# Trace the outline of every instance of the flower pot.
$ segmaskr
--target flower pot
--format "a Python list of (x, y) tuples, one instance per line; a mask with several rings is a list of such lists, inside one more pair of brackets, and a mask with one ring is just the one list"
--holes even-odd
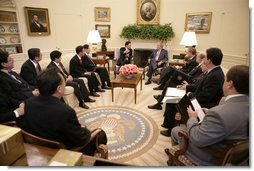
[(134, 75), (134, 74), (127, 73), (123, 75), (126, 79), (132, 79)]

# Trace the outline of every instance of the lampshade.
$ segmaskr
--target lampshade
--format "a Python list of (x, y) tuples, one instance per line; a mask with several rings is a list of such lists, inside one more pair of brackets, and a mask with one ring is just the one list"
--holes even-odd
[(101, 38), (99, 33), (98, 30), (93, 30), (89, 31), (87, 39), (87, 43), (89, 43), (96, 44), (101, 42)]
[(197, 45), (197, 41), (195, 32), (184, 32), (184, 34), (181, 40), (180, 45), (189, 46), (195, 46)]

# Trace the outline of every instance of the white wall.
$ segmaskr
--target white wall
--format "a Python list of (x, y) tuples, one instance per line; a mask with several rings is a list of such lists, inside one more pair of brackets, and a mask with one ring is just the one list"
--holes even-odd
[[(136, 5), (137, 0), (109, 0), (105, 1), (99, 0), (73, 0), (69, 1), (55, 0), (15, 0), (18, 10), (21, 35), (24, 52), (31, 47), (38, 47), (47, 54), (52, 50), (58, 48), (65, 53), (65, 51), (73, 51), (76, 45), (84, 44), (89, 30), (95, 29), (95, 24), (106, 24), (111, 26), (111, 37), (107, 39), (107, 48), (111, 49), (122, 46), (126, 40), (119, 37), (122, 28), (129, 24), (135, 24), (137, 12)], [(161, 0), (160, 7), (160, 24), (171, 23), (175, 32), (175, 36), (169, 44), (170, 55), (182, 52), (184, 47), (179, 44), (184, 31), (185, 17), (186, 13), (199, 12), (213, 12), (210, 33), (206, 34), (197, 34), (198, 45), (197, 47), (198, 51), (203, 51), (210, 47), (217, 47), (221, 48), (225, 56), (223, 60), (223, 65), (227, 68), (237, 63), (248, 64), (249, 43), (249, 15), (248, 0), (173, 0)], [(49, 12), (51, 31), (51, 36), (35, 37), (28, 36), (25, 20), (24, 11), (24, 6), (31, 7), (47, 8)], [(109, 7), (111, 10), (111, 22), (95, 22), (94, 11), (94, 7)], [(133, 41), (133, 48), (140, 45)], [(151, 44), (155, 47), (155, 43), (153, 41)], [(19, 54), (17, 57), (23, 55)]]

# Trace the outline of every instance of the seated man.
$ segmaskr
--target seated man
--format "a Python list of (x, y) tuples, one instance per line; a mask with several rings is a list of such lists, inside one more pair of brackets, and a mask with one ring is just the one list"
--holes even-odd
[(89, 92), (86, 87), (83, 80), (82, 79), (74, 78), (66, 71), (62, 63), (61, 62), (61, 57), (62, 53), (60, 51), (54, 50), (56, 51), (52, 51), (50, 54), (51, 61), (47, 67), (47, 68), (51, 68), (51, 67), (59, 69), (61, 73), (62, 73), (66, 80), (66, 85), (74, 88), (74, 92), (79, 101), (79, 106), (83, 108), (89, 109), (89, 107), (83, 102), (94, 102), (96, 101), (90, 98), (89, 97)]
[(39, 62), (40, 61), (42, 60), (42, 55), (39, 48), (32, 48), (28, 50), (28, 55), (29, 59), (25, 61), (21, 68), (20, 75), (29, 85), (35, 87), (36, 83), (37, 76), (41, 69)]
[[(224, 74), (220, 66), (223, 56), (223, 54), (219, 48), (210, 48), (206, 50), (206, 56), (204, 60), (204, 64), (205, 64), (208, 70), (204, 77), (196, 84), (192, 84), (192, 86), (187, 86), (186, 88), (186, 92), (190, 98), (190, 99), (195, 97), (202, 107), (205, 107), (210, 108), (215, 106), (218, 105), (219, 101), (223, 95), (223, 90)], [(164, 113), (164, 120), (162, 126), (163, 127), (167, 129), (168, 130), (162, 130), (160, 133), (165, 136), (170, 136), (171, 130), (174, 126), (175, 120), (175, 115), (177, 111), (176, 108), (176, 104), (167, 103), (166, 105), (166, 109)]]
[(151, 79), (153, 74), (156, 70), (157, 68), (161, 68), (161, 67), (165, 66), (168, 60), (168, 51), (164, 49), (163, 48), (163, 44), (160, 42), (158, 42), (157, 45), (157, 49), (153, 51), (151, 55), (150, 55), (148, 60), (149, 66), (149, 68), (147, 74), (146, 74), (148, 78), (148, 80), (145, 84), (147, 85), (151, 83)]
[(106, 68), (104, 67), (98, 67), (96, 63), (94, 62), (93, 61), (89, 55), (90, 53), (90, 49), (88, 44), (85, 44), (84, 46), (85, 54), (82, 58), (82, 62), (85, 69), (89, 72), (94, 72), (98, 73), (101, 80), (101, 88), (104, 89), (111, 89), (111, 84), (109, 74)]
[[(37, 136), (52, 140), (61, 142), (68, 148), (81, 147), (87, 143), (91, 135), (91, 131), (86, 128), (87, 127), (82, 127), (77, 118), (76, 112), (70, 107), (66, 104), (60, 101), (61, 98), (65, 89), (65, 80), (61, 73), (57, 69), (52, 68), (42, 71), (38, 76), (37, 86), (40, 92), (39, 96), (28, 99), (25, 103), (26, 107), (25, 110), (25, 114), (17, 120), (17, 125), (24, 130)], [(95, 142), (90, 142), (93, 143), (84, 147), (81, 151), (85, 154), (91, 155), (95, 150)], [(107, 138), (105, 132), (101, 130), (101, 142), (97, 142), (100, 144), (107, 144)]]
[[(213, 157), (200, 148), (208, 146), (212, 146), (216, 144), (216, 148), (219, 148), (223, 145), (219, 143), (224, 140), (228, 140), (245, 139), (249, 137), (248, 133), (249, 131), (249, 67), (242, 65), (237, 65), (230, 68), (226, 75), (226, 78), (223, 87), (223, 91), (226, 98), (224, 103), (218, 106), (212, 108), (206, 111), (205, 117), (199, 125), (197, 117), (197, 112), (192, 110), (190, 106), (187, 109), (189, 117), (187, 124), (187, 128), (177, 127), (173, 128), (171, 134), (172, 141), (172, 145), (178, 144), (182, 147), (182, 142), (180, 137), (178, 136), (178, 132), (182, 130), (186, 130), (188, 132), (189, 142), (188, 150), (185, 154), (194, 164), (199, 165), (204, 165), (209, 166), (216, 165), (214, 162)], [(168, 148), (164, 150), (168, 153)]]
[(85, 52), (84, 47), (82, 46), (77, 46), (76, 49), (76, 55), (70, 60), (69, 67), (71, 76), (75, 78), (82, 77), (86, 77), (88, 80), (88, 85), (90, 93), (90, 95), (95, 97), (99, 97), (100, 95), (95, 92), (104, 92), (106, 91), (99, 88), (100, 83), (95, 74), (95, 73), (87, 71), (82, 64), (82, 57), (84, 56)]
[(125, 42), (125, 47), (121, 47), (120, 50), (120, 56), (117, 61), (117, 66), (121, 66), (126, 64), (130, 64), (133, 57), (132, 52), (131, 46), (131, 42), (130, 41), (126, 41), (128, 42)]
[(4, 81), (5, 85), (5, 90), (8, 95), (12, 98), (18, 100), (20, 103), (25, 100), (33, 96), (37, 96), (40, 94), (39, 93), (38, 89), (35, 89), (32, 87), (22, 78), (15, 72), (11, 70), (14, 68), (14, 59), (11, 57), (10, 57), (8, 52), (0, 52), (0, 79), (1, 85)]

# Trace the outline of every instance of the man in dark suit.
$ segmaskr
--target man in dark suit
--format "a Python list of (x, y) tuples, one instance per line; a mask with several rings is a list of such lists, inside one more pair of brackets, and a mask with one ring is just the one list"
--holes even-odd
[[(186, 87), (186, 91), (188, 94), (189, 98), (194, 98), (194, 96), (202, 107), (210, 108), (216, 106), (219, 102), (222, 96), (223, 96), (223, 92), (224, 74), (220, 66), (223, 56), (223, 54), (219, 48), (210, 48), (206, 50), (206, 56), (204, 62), (205, 65), (207, 66), (208, 70), (206, 74), (203, 79), (199, 81), (199, 83), (191, 87)], [(164, 130), (160, 132), (162, 135), (166, 136), (170, 136), (171, 130), (174, 127), (175, 115), (177, 111), (176, 108), (176, 104), (172, 104), (168, 103), (166, 105), (166, 109), (164, 113), (164, 121), (162, 125), (162, 127), (166, 128), (168, 130)]]
[(6, 84), (5, 82), (1, 82), (0, 87), (0, 123), (8, 122), (10, 121), (14, 121), (20, 116), (24, 114), (24, 103), (21, 103), (17, 100), (9, 96), (8, 92), (6, 90)]
[[(35, 135), (48, 139), (62, 142), (67, 148), (80, 147), (84, 146), (89, 140), (92, 132), (85, 127), (82, 127), (78, 120), (76, 112), (70, 107), (64, 103), (60, 101), (65, 90), (65, 82), (64, 78), (60, 72), (54, 68), (50, 68), (43, 71), (39, 74), (38, 79), (38, 88), (41, 94), (37, 97), (30, 98), (26, 102), (25, 115), (17, 120), (17, 125), (26, 131)], [(86, 146), (80, 150), (85, 154), (91, 155), (95, 149), (95, 143), (90, 145)], [(105, 132), (101, 131), (103, 137), (103, 142), (97, 142), (105, 144), (107, 143), (107, 138)]]
[(13, 71), (12, 70), (14, 66), (14, 59), (11, 57), (10, 57), (8, 52), (0, 52), (0, 79), (1, 85), (4, 81), (6, 83), (5, 85), (5, 89), (9, 96), (13, 98), (18, 100), (20, 102), (25, 100), (35, 95), (39, 95), (39, 91), (30, 86), (29, 85), (26, 81), (15, 72)]
[[(90, 72), (94, 72), (98, 73), (101, 80), (101, 88), (104, 89), (111, 89), (111, 84), (109, 74), (106, 68), (104, 67), (98, 67), (96, 63), (94, 62), (93, 61), (89, 55), (90, 53), (90, 49), (88, 44), (86, 44), (83, 46), (85, 51), (85, 55), (82, 58), (82, 62), (85, 69)], [(108, 84), (105, 84), (106, 83)]]
[(38, 15), (34, 14), (33, 16), (33, 20), (31, 24), (30, 25), (30, 31), (33, 32), (47, 32), (47, 29), (40, 23)]
[(48, 68), (55, 68), (59, 70), (62, 74), (66, 80), (66, 86), (70, 86), (74, 88), (74, 92), (79, 101), (79, 106), (83, 108), (89, 109), (89, 107), (83, 102), (94, 102), (96, 101), (90, 98), (89, 97), (89, 92), (86, 87), (83, 80), (82, 79), (74, 78), (66, 71), (62, 63), (61, 62), (61, 57), (62, 53), (60, 51), (54, 50), (56, 51), (52, 51), (50, 54), (51, 61), (47, 67)]
[(117, 65), (120, 66), (127, 64), (130, 64), (133, 57), (132, 52), (131, 46), (131, 42), (130, 41), (126, 41), (125, 43), (125, 47), (121, 47), (120, 50), (120, 55), (117, 61)]
[(169, 66), (164, 68), (161, 73), (158, 82), (160, 84), (159, 86), (154, 88), (154, 90), (163, 90), (163, 89), (167, 82), (175, 72), (175, 71), (179, 70), (179, 71), (187, 74), (188, 73), (192, 71), (198, 64), (198, 62), (196, 60), (196, 49), (192, 47), (188, 47), (187, 49), (186, 47), (186, 53), (185, 58), (186, 62), (184, 66), (183, 67), (179, 66), (173, 66), (175, 67)]
[(99, 97), (100, 95), (95, 92), (104, 92), (106, 91), (99, 88), (100, 83), (97, 78), (94, 72), (88, 72), (84, 67), (82, 63), (82, 57), (83, 57), (85, 53), (84, 48), (83, 46), (77, 46), (76, 49), (76, 55), (70, 60), (69, 67), (71, 76), (75, 78), (82, 77), (84, 77), (88, 79), (88, 85), (90, 93), (90, 95), (95, 97)]
[(151, 83), (151, 79), (153, 74), (156, 70), (157, 68), (161, 68), (161, 67), (165, 66), (168, 60), (168, 51), (164, 49), (163, 48), (163, 44), (160, 42), (158, 42), (157, 45), (157, 49), (153, 51), (148, 60), (149, 66), (149, 68), (147, 74), (146, 74), (148, 78), (147, 82), (145, 84), (147, 85)]
[(32, 48), (28, 50), (28, 55), (29, 59), (25, 61), (21, 68), (20, 75), (28, 84), (34, 87), (36, 86), (36, 79), (38, 74), (41, 70), (41, 68), (39, 62), (40, 61), (42, 60), (42, 55), (39, 48)]

